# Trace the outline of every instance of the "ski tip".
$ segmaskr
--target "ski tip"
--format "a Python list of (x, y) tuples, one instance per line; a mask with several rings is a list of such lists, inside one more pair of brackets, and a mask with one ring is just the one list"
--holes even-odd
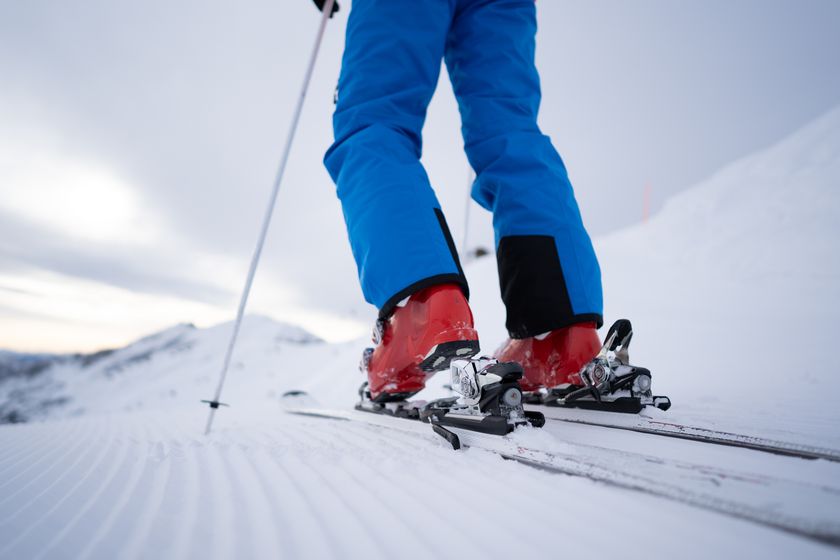
[(301, 390), (288, 390), (281, 395), (280, 400), (282, 406), (293, 406), (297, 407), (304, 406), (317, 406), (318, 404), (316, 400), (308, 392)]

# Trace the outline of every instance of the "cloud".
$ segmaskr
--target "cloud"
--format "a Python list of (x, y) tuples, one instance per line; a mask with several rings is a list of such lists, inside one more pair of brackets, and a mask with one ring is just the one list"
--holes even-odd
[(72, 241), (61, 235), (43, 231), (4, 212), (0, 212), (0, 270), (21, 272), (32, 269), (41, 269), (72, 277), (91, 280), (142, 293), (172, 295), (210, 304), (228, 303), (233, 299), (233, 293), (212, 284), (190, 276), (189, 260), (155, 249), (148, 249), (131, 251), (117, 244), (84, 244)]
[(176, 322), (178, 318), (189, 316), (204, 324), (224, 320), (225, 314), (220, 308), (180, 297), (144, 293), (114, 286), (104, 282), (84, 279), (39, 269), (29, 269), (0, 273), (0, 284), (13, 289), (0, 291), (0, 346), (45, 350), (55, 347), (70, 350), (69, 343), (80, 344), (80, 332), (97, 336), (86, 341), (77, 349), (95, 349), (104, 345), (123, 344), (143, 333), (159, 329)]

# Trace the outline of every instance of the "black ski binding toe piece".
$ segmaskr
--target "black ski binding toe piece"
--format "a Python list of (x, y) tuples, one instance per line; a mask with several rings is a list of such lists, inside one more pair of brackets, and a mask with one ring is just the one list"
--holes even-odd
[(620, 319), (611, 326), (606, 336), (604, 344), (596, 357), (582, 368), (580, 376), (584, 386), (570, 385), (551, 389), (540, 395), (542, 402), (547, 405), (626, 413), (638, 413), (646, 406), (654, 406), (662, 410), (668, 410), (672, 404), (667, 396), (654, 396), (651, 391), (651, 374), (648, 369), (629, 365), (629, 345), (633, 334), (631, 322), (626, 319)]
[(434, 432), (443, 437), (456, 450), (461, 447), (460, 437), (449, 428), (455, 428), (496, 435), (506, 435), (522, 424), (541, 428), (545, 423), (545, 417), (541, 412), (525, 411), (522, 405), (522, 393), (519, 382), (523, 374), (522, 367), (516, 363), (501, 363), (491, 358), (482, 357), (475, 359), (454, 359), (450, 365), (452, 388), (461, 395), (439, 399), (429, 402), (398, 399), (382, 402), (372, 401), (367, 381), (363, 383), (359, 390), (360, 399), (355, 408), (359, 411), (421, 421), (431, 424)]
[(523, 374), (522, 367), (516, 363), (499, 363), (496, 359), (482, 357), (477, 359), (465, 360), (454, 360), (450, 367), (452, 378), (451, 387), (462, 396), (435, 400), (420, 408), (420, 419), (436, 426), (464, 429), (487, 434), (506, 435), (520, 425), (529, 424), (539, 428), (544, 425), (545, 419), (542, 413), (525, 411), (522, 405), (522, 393), (519, 382)]

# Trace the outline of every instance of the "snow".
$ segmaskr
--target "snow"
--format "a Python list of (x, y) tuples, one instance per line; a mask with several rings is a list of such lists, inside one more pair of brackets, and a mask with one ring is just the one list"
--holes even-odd
[[(212, 397), (231, 323), (204, 330), (181, 324), (120, 349), (87, 356), (34, 357), (53, 361), (53, 366), (26, 376), (14, 368), (21, 356), (0, 353), (0, 371), (19, 372), (0, 377), (0, 413), (13, 409), (28, 423), (0, 426), (0, 558), (332, 558), (581, 556), (644, 558), (664, 554), (687, 558), (794, 557), (837, 558), (838, 549), (759, 524), (576, 477), (548, 474), (474, 448), (455, 453), (430, 431), (399, 436), (360, 424), (284, 414), (279, 395), (298, 388), (317, 396), (296, 399), (298, 403), (349, 409), (362, 379), (356, 368), (365, 340), (330, 345), (296, 327), (249, 315), (245, 320), (222, 400), (233, 406), (218, 410), (213, 434), (201, 435), (208, 409), (198, 401)], [(672, 397), (674, 409), (648, 415), (778, 439), (840, 449), (832, 351), (838, 334), (840, 263), (840, 107), (773, 147), (733, 164), (675, 198), (649, 222), (595, 241), (604, 272), (607, 322), (626, 316), (634, 321), (632, 360), (653, 370), (655, 392)], [(738, 501), (771, 515), (795, 515), (817, 524), (837, 519), (840, 465), (583, 426), (560, 426), (518, 432), (512, 442), (570, 455), (599, 457), (629, 471), (670, 478), (695, 490)], [(505, 337), (494, 259), (481, 257), (467, 265), (474, 309), (485, 352), (491, 352)], [(435, 377), (422, 397), (440, 396), (446, 374)]]
[(51, 425), (30, 424), (3, 431), (4, 449), (13, 444), (17, 454), (4, 457), (0, 558), (134, 558), (141, 557), (182, 558), (394, 558), (517, 557), (527, 550), (544, 554), (554, 546), (569, 555), (649, 556), (651, 549), (702, 544), (702, 557), (733, 557), (745, 551), (785, 557), (800, 553), (814, 558), (831, 557), (829, 549), (761, 527), (626, 491), (619, 491), (576, 478), (554, 476), (505, 461), (483, 452), (454, 453), (430, 437), (395, 439), (356, 425), (279, 415), (276, 409), (265, 408), (228, 414), (223, 428), (207, 438), (200, 435), (200, 418), (190, 413), (89, 416)]

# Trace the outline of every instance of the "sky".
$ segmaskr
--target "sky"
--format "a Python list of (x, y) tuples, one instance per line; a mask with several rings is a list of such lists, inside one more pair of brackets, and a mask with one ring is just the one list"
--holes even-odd
[[(87, 351), (119, 344), (180, 321), (205, 325), (233, 318), (320, 16), (308, 0), (180, 1), (0, 0), (0, 348), (34, 351)], [(772, 144), (840, 103), (840, 4), (833, 0), (710, 0), (692, 3), (667, 0), (544, 0), (538, 3), (538, 64), (544, 88), (540, 124), (566, 160), (587, 227), (595, 238), (643, 220), (646, 189), (654, 212), (670, 196), (706, 178), (727, 163)], [(338, 341), (367, 332), (375, 311), (362, 300), (338, 201), (320, 159), (331, 142), (332, 97), (339, 70), (349, 1), (329, 24), (248, 310), (302, 325), (325, 338)], [(461, 149), (457, 108), (444, 70), (424, 130), (424, 162), (459, 245), (465, 238), (469, 168)], [(492, 245), (489, 214), (470, 204), (467, 246)]]

